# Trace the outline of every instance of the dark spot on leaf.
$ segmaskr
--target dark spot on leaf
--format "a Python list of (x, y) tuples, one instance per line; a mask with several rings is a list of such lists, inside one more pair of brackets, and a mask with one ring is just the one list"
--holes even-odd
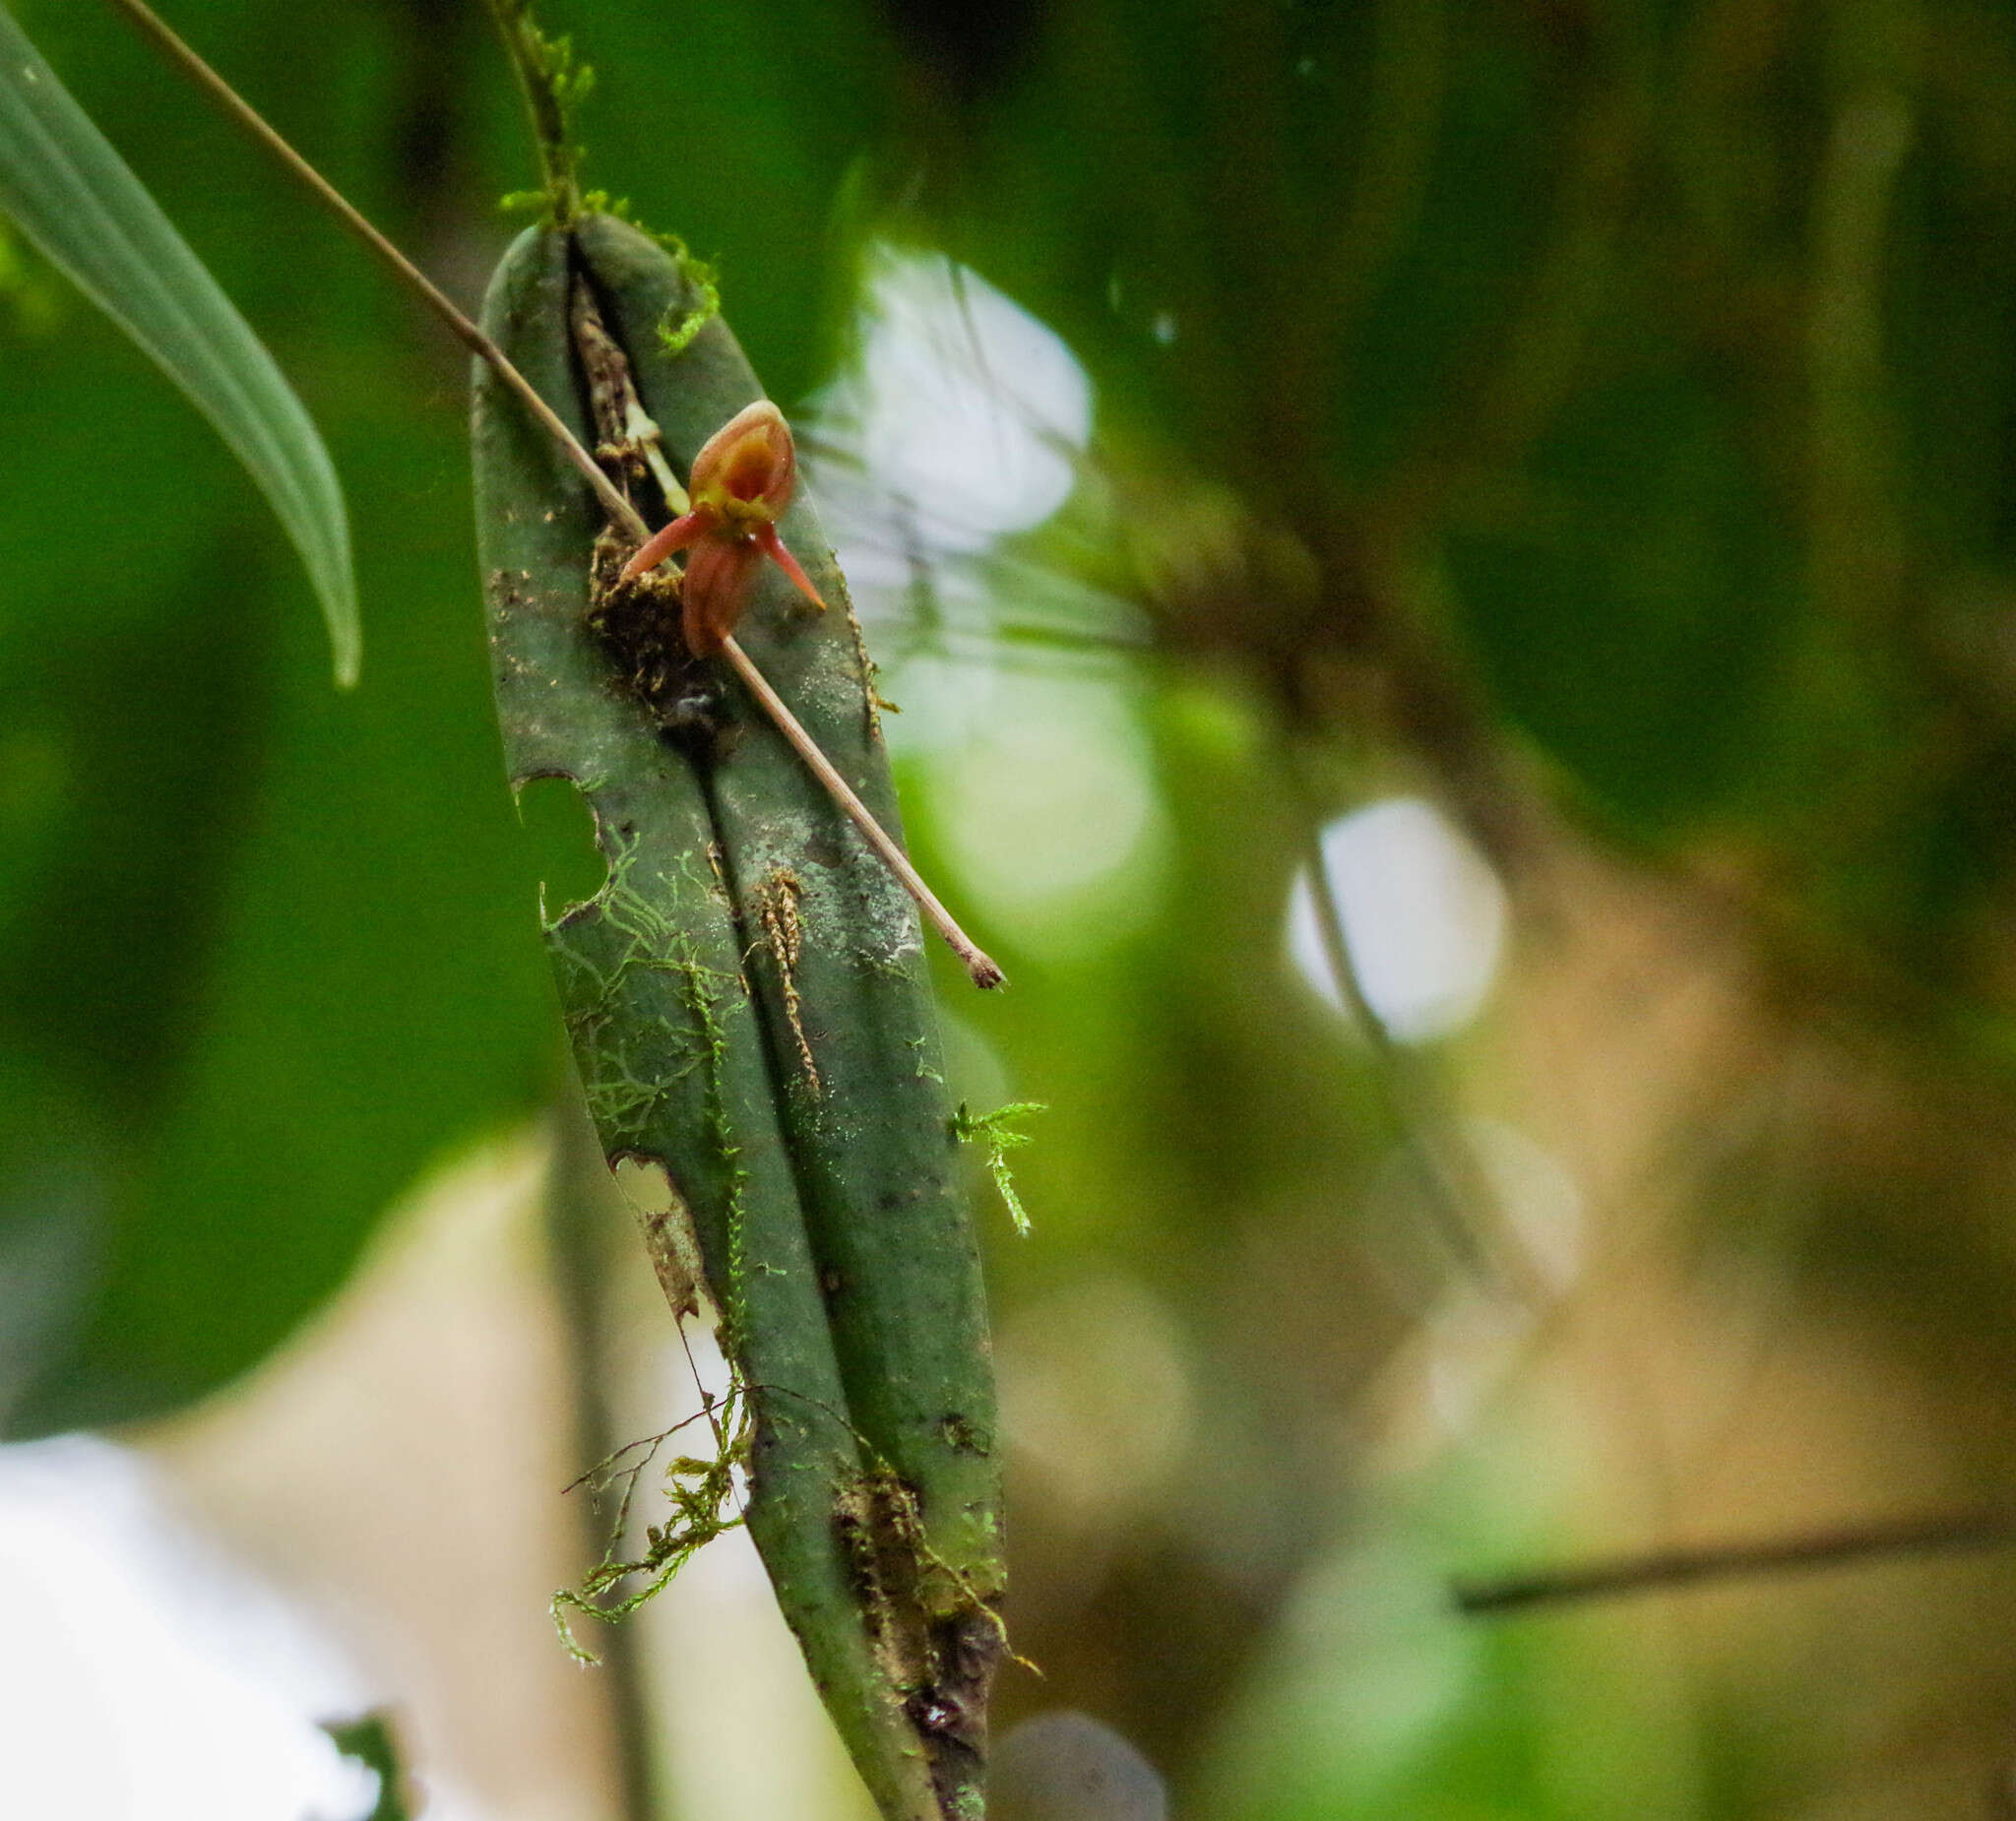
[(941, 1434), (948, 1445), (963, 1452), (983, 1456), (991, 1452), (979, 1432), (968, 1417), (955, 1413), (941, 1418), (939, 1424)]

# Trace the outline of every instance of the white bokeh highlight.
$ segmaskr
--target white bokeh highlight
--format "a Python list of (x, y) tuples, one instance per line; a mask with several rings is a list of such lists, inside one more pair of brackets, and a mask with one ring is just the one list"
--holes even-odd
[[(1481, 1008), (1499, 967), (1508, 911), (1503, 887), (1475, 846), (1435, 806), (1420, 797), (1383, 797), (1328, 824), (1321, 835), (1321, 848), (1331, 890), (1340, 908), (1346, 940), (1367, 1005), (1393, 1038), (1419, 1043), (1448, 1035), (1468, 1024)], [(1288, 947), (1293, 966), (1314, 990), (1341, 1012), (1347, 1003), (1323, 941), (1315, 893), (1305, 874), (1293, 883), (1288, 913)]]
[[(868, 257), (859, 322), (859, 357), (816, 404), (818, 433), (858, 461), (867, 485), (903, 517), (904, 540), (940, 555), (976, 552), (1003, 535), (1032, 528), (1053, 515), (1071, 493), (1092, 423), (1092, 391), (1085, 371), (1058, 336), (977, 275), (941, 255), (883, 247)], [(851, 578), (856, 565), (846, 547), (842, 556)]]
[(1060, 961), (1085, 962), (1135, 937), (1160, 912), (1172, 852), (1171, 838), (1146, 740), (1124, 702), (1103, 686), (1002, 676), (990, 712), (961, 745), (941, 750), (927, 785), (940, 841), (966, 899), (983, 906), (988, 924), (1018, 945)]
[[(315, 1722), (356, 1716), (375, 1701), (344, 1656), (279, 1597), (177, 1520), (141, 1458), (95, 1438), (67, 1437), (0, 1448), (0, 1606), (9, 1620), (0, 1639), (0, 1762), (6, 1765), (5, 1813), (92, 1821), (350, 1821), (373, 1807), (377, 1779), (339, 1751)], [(448, 1821), (453, 1809), (437, 1800), (430, 1812)]]

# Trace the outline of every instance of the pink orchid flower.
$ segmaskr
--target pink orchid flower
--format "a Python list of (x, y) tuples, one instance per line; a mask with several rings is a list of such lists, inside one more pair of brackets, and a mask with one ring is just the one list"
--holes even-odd
[(765, 557), (775, 561), (791, 581), (823, 612), (825, 604), (800, 565), (782, 541), (775, 523), (789, 502), (795, 487), (795, 453), (790, 429), (775, 405), (766, 400), (748, 406), (707, 441), (692, 463), (689, 510), (654, 534), (626, 563), (621, 579), (633, 580), (677, 551), (691, 549), (684, 574), (682, 629), (687, 647), (696, 657), (718, 653), (741, 616), (756, 573)]

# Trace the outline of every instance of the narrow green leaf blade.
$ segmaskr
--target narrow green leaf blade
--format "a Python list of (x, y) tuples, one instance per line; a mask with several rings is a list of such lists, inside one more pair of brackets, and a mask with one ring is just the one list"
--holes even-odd
[(269, 500), (305, 564), (329, 627), (338, 681), (346, 687), (357, 679), (361, 642), (346, 514), (332, 463), (313, 423), (264, 346), (124, 161), (55, 78), (4, 7), (0, 7), (0, 209), (167, 373), (218, 430)]

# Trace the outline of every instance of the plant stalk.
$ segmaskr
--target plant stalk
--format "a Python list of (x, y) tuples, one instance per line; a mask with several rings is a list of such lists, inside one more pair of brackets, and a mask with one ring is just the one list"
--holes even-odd
[[(591, 485), (612, 523), (640, 545), (650, 537), (650, 528), (572, 431), (493, 342), (142, 0), (112, 1), (178, 66), (403, 283), (410, 286), (464, 345), (485, 363), (554, 440)], [(730, 664), (793, 749), (865, 837), (871, 848), (957, 954), (979, 988), (1003, 985), (1006, 975), (965, 933), (732, 638), (724, 646)], [(529, 94), (536, 88), (523, 68), (511, 22), (498, 15)], [(541, 137), (541, 157), (552, 170), (553, 145)], [(542, 121), (535, 102), (536, 126)]]
[[(596, 1462), (607, 1459), (619, 1444), (608, 1391), (615, 1371), (611, 1352), (610, 1231), (614, 1224), (608, 1166), (586, 1111), (573, 1067), (565, 1069), (567, 1086), (552, 1109), (553, 1148), (544, 1196), (549, 1265), (563, 1319), (573, 1416), (571, 1443), (576, 1460)], [(609, 1718), (616, 1736), (617, 1777), (623, 1821), (656, 1821), (651, 1722), (638, 1638), (630, 1629), (611, 1626), (599, 1644)], [(579, 1504), (590, 1556), (606, 1546), (601, 1518), (585, 1494)]]
[(553, 69), (545, 64), (540, 53), (565, 55), (565, 40), (549, 46), (533, 23), (529, 0), (485, 0), (499, 31), (528, 109), (534, 137), (545, 174), (545, 186), (557, 225), (568, 226), (580, 212), (581, 200), (575, 169), (577, 160), (569, 144), (567, 104)]
[(235, 121), (263, 146), (339, 222), (416, 294), (471, 351), (489, 364), (506, 386), (555, 439), (590, 483), (612, 520), (642, 542), (650, 530), (548, 405), (505, 357), (494, 342), (299, 154), (143, 0), (112, 0), (115, 5)]
[(1305, 820), (1306, 871), (1313, 897), (1320, 944), (1346, 1004), (1373, 1050), (1379, 1084), (1414, 1162), (1428, 1215), (1461, 1268), (1480, 1287), (1496, 1294), (1512, 1291), (1533, 1307), (1544, 1300), (1523, 1256), (1508, 1260), (1505, 1246), (1491, 1243), (1488, 1183), (1467, 1154), (1416, 1058), (1406, 1054), (1367, 995), (1323, 850), (1321, 819), (1311, 804)]
[(1456, 1609), (1468, 1616), (1496, 1616), (1534, 1607), (1627, 1596), (1750, 1576), (1850, 1565), (1896, 1555), (2002, 1547), (2016, 1539), (2016, 1516), (2004, 1513), (1976, 1513), (1867, 1525), (1761, 1542), (1670, 1550), (1607, 1562), (1532, 1573), (1491, 1581), (1458, 1582), (1451, 1591)]

